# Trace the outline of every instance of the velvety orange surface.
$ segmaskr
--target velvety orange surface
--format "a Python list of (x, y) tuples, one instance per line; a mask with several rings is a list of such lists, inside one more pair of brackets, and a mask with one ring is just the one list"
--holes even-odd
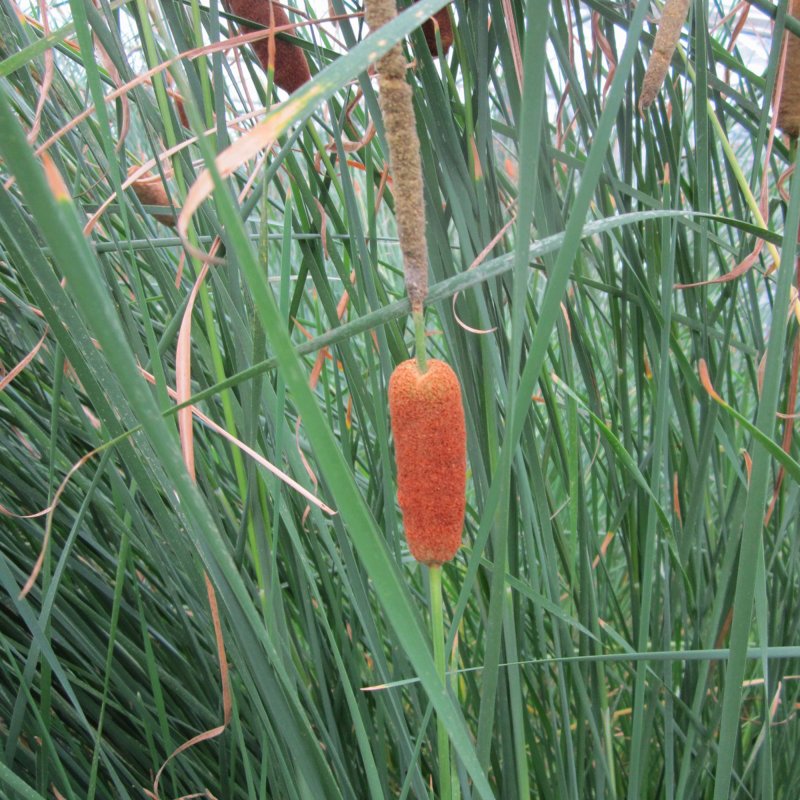
[[(309, 68), (303, 49), (275, 37), (274, 73), (275, 85), (291, 93), (311, 78)], [(275, 28), (289, 24), (288, 16), (284, 8), (270, 0), (227, 0), (232, 14), (254, 21), (268, 28), (271, 24), (270, 7), (272, 5)], [(264, 70), (268, 71), (269, 61), (269, 38), (263, 38), (251, 44)], [(243, 26), (242, 32), (250, 32), (255, 29)], [(291, 34), (292, 30), (284, 31)]]
[(415, 358), (399, 364), (389, 381), (389, 408), (395, 448), (398, 478), (398, 501), (402, 511), (405, 530), (410, 551), (417, 560), (427, 564), (440, 564), (453, 558), (460, 546), (465, 510), (466, 464), (466, 429), (459, 382), (451, 367), (440, 360), (430, 359), (425, 373), (420, 373)]

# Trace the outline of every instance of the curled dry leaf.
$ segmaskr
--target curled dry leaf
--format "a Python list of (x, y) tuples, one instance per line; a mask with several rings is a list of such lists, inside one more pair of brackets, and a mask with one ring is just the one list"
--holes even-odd
[[(134, 79), (112, 90), (104, 95), (103, 102), (109, 104), (122, 97), (136, 87), (149, 81), (155, 76), (163, 72), (180, 60), (192, 60), (201, 56), (207, 56), (217, 52), (223, 52), (237, 47), (243, 44), (269, 35), (268, 32), (260, 31), (253, 32), (234, 37), (224, 41), (205, 45), (182, 52), (178, 55), (160, 62), (150, 69), (137, 75)], [(68, 122), (54, 133), (36, 149), (35, 154), (40, 156), (68, 133), (96, 112), (96, 107), (92, 103), (79, 113), (74, 115)], [(180, 148), (191, 144), (193, 140), (180, 143)], [(253, 115), (245, 114), (236, 119), (243, 119)], [(12, 185), (14, 179), (10, 177), (8, 185)], [(172, 147), (172, 152), (177, 151)], [(215, 133), (212, 129), (209, 133)], [(263, 113), (259, 111), (254, 113)]]
[(747, 256), (729, 272), (715, 278), (702, 281), (686, 283), (677, 283), (674, 288), (677, 290), (683, 290), (703, 286), (729, 282), (737, 279), (747, 273), (758, 261), (762, 249), (765, 243), (763, 239), (759, 239), (751, 253)]
[[(41, 82), (39, 97), (34, 115), (34, 120), (26, 140), (31, 144), (37, 140), (41, 126), (41, 122), (45, 104), (48, 98), (54, 75), (54, 54), (52, 48), (48, 48), (44, 54), (45, 72)], [(50, 34), (48, 7), (45, 0), (39, 0), (39, 10), (42, 20), (42, 30), (46, 37)]]
[(0, 391), (4, 390), (14, 379), (18, 375), (31, 363), (44, 343), (49, 332), (49, 328), (46, 328), (42, 336), (38, 342), (30, 352), (14, 367), (0, 379)]
[[(222, 179), (229, 177), (236, 169), (261, 152), (270, 148), (276, 140), (301, 114), (301, 110), (313, 103), (313, 98), (324, 90), (311, 86), (305, 93), (306, 97), (305, 101), (292, 98), (274, 109), (265, 120), (251, 129), (218, 155), (215, 161), (215, 168)], [(177, 231), (188, 246), (187, 236), (189, 223), (196, 210), (213, 191), (214, 183), (211, 172), (207, 168), (199, 176), (188, 192), (178, 218)], [(204, 257), (201, 252), (200, 259)]]
[[(514, 65), (514, 69), (521, 94), (524, 87), (524, 71), (519, 34), (517, 30), (516, 20), (516, 16), (511, 0), (502, 0), (503, 16), (500, 22), (505, 28), (505, 32), (511, 52)], [(487, 26), (491, 31), (492, 25), (492, 18), (487, 19)], [(569, 9), (571, 4), (567, 3), (564, 5)], [(573, 39), (570, 36), (570, 44)]]
[(698, 363), (698, 370), (701, 383), (706, 392), (718, 403), (725, 405), (725, 402), (721, 396), (717, 393), (712, 384), (710, 378), (706, 361), (701, 358)]
[[(295, 427), (295, 443), (297, 452), (308, 475), (314, 486), (315, 493), (318, 488), (319, 482), (315, 472), (306, 458), (300, 443), (300, 428), (302, 421), (302, 417), (298, 415)], [(323, 347), (318, 354), (309, 379), (309, 385), (312, 390), (316, 388), (325, 360), (333, 360), (328, 347)], [(349, 304), (349, 291), (345, 289), (337, 305), (337, 318), (341, 323)], [(311, 334), (300, 323), (295, 320), (297, 327), (311, 340)], [(310, 506), (305, 507), (302, 517), (303, 526), (310, 511)], [(350, 428), (349, 418), (352, 398), (348, 397), (348, 416), (346, 422), (347, 428)], [(353, 270), (350, 275), (350, 284), (355, 285), (356, 274)]]
[(592, 569), (595, 570), (601, 558), (605, 558), (608, 548), (612, 541), (615, 535), (614, 531), (608, 531), (602, 542), (598, 553), (593, 560), (592, 565)]
[[(163, 763), (156, 774), (152, 792), (145, 792), (155, 800), (160, 800), (158, 792), (159, 783), (164, 770), (170, 762), (181, 753), (198, 744), (220, 736), (228, 728), (232, 715), (232, 697), (230, 687), (228, 665), (215, 590), (207, 573), (204, 573), (205, 582), (217, 647), (221, 683), (223, 710), (223, 723), (211, 729), (204, 731), (181, 744), (168, 757)], [(199, 796), (203, 795), (191, 795), (186, 797)]]
[(602, 91), (603, 98), (605, 98), (609, 90), (615, 74), (617, 63), (614, 51), (608, 39), (603, 32), (601, 25), (601, 14), (597, 11), (592, 12), (592, 35), (596, 46), (601, 52), (607, 63), (606, 75)]
[(752, 458), (749, 453), (749, 452), (745, 450), (741, 450), (746, 470), (748, 485), (751, 481), (752, 475)]
[(19, 599), (23, 599), (33, 587), (43, 566), (51, 537), (54, 512), (60, 502), (60, 498), (72, 477), (85, 463), (108, 447), (109, 442), (84, 455), (72, 466), (53, 496), (52, 502), (46, 509), (31, 515), (24, 516), (12, 514), (3, 509), (10, 516), (25, 519), (46, 515), (45, 529), (39, 554), (30, 574), (19, 594)]
[[(503, 226), (500, 230), (483, 249), (469, 266), (468, 271), (475, 268), (483, 262), (506, 233), (516, 219), (516, 212)], [(459, 318), (456, 308), (456, 302), (460, 292), (456, 292), (453, 296), (452, 301), (452, 309), (454, 317), (459, 326), (471, 333), (482, 335), (493, 333), (498, 328), (494, 327), (488, 329), (479, 329), (468, 326)], [(507, 160), (507, 164), (512, 163)]]

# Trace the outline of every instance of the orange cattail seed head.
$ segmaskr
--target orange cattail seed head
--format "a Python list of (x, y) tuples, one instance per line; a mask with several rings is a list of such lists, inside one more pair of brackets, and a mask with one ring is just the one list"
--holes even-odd
[(440, 564), (453, 558), (460, 546), (466, 505), (466, 428), (459, 381), (451, 367), (440, 360), (429, 359), (425, 373), (420, 372), (415, 358), (400, 363), (392, 374), (389, 383), (389, 407), (397, 465), (398, 501), (402, 512), (407, 541), (411, 553), (418, 561), (428, 564)]
[[(274, 63), (274, 83), (290, 94), (310, 79), (310, 72), (305, 54), (301, 48), (275, 36)], [(289, 25), (289, 18), (284, 8), (271, 0), (228, 0), (231, 12), (237, 16), (251, 20), (267, 28), (274, 24), (276, 28)], [(269, 38), (265, 37), (251, 44), (265, 72), (269, 69)], [(243, 25), (242, 32), (251, 32), (255, 29)], [(283, 32), (292, 34), (294, 29), (290, 28)]]

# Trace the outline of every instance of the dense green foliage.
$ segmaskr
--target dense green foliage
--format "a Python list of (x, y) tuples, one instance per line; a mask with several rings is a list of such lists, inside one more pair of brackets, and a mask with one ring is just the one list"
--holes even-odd
[[(142, 74), (195, 47), (226, 40), (231, 25), (219, 2), (70, 0), (41, 11), (2, 0), (0, 12), (0, 359), (9, 376), (0, 393), (0, 796), (14, 798), (142, 798), (177, 746), (224, 723), (223, 691), (205, 573), (215, 588), (230, 674), (232, 711), (225, 731), (176, 755), (163, 771), (158, 797), (299, 798), (425, 797), (438, 792), (436, 718), (449, 731), (462, 797), (795, 798), (800, 780), (800, 469), (795, 421), (800, 352), (795, 271), (800, 175), (787, 176), (798, 149), (778, 136), (767, 151), (780, 38), (758, 66), (734, 38), (742, 13), (784, 31), (786, 4), (730, 9), (705, 0), (694, 3), (660, 97), (642, 117), (636, 98), (654, 36), (647, 3), (454, 0), (455, 42), (446, 59), (432, 60), (419, 25), (443, 0), (422, 0), (369, 43), (356, 1), (330, 0), (340, 22), (298, 27), (314, 78), (285, 106), (248, 48), (220, 49), (172, 62), (168, 73)], [(429, 355), (450, 362), (462, 382), (468, 433), (468, 506), (463, 549), (442, 571), (453, 692), (440, 691), (427, 626), (427, 572), (408, 556), (398, 506), (385, 388), (391, 370), (414, 349), (393, 218), (393, 190), (370, 63), (401, 38), (407, 45), (425, 183), (431, 293), (427, 313)], [(192, 252), (122, 184), (130, 167), (174, 149), (162, 167), (175, 208), (217, 156), (272, 108), (273, 148), (239, 160), (189, 220)], [(190, 363), (193, 402), (208, 418), (336, 510), (328, 514), (202, 421), (194, 418), (194, 482), (184, 466), (172, 388)], [(190, 294), (215, 235), (222, 241), (195, 301)], [(181, 318), (193, 301), (188, 357), (177, 356)], [(181, 125), (172, 91), (183, 95), (191, 129)], [(42, 551), (42, 569), (24, 599), (20, 593)], [(721, 277), (747, 260), (733, 280), (683, 287)]]

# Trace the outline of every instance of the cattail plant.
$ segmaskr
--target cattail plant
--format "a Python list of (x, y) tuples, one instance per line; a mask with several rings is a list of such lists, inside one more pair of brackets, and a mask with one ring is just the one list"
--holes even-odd
[[(405, 284), (413, 315), (416, 341), (416, 358), (401, 363), (393, 372), (389, 384), (390, 415), (395, 444), (398, 479), (398, 497), (410, 552), (416, 559), (428, 566), (432, 636), (435, 662), (442, 682), (446, 687), (441, 564), (453, 558), (460, 545), (465, 509), (466, 459), (466, 434), (460, 388), (456, 374), (442, 361), (425, 359), (424, 302), (427, 295), (427, 250), (421, 161), (410, 87), (406, 79), (406, 59), (399, 43), (377, 62), (379, 98), (389, 150), (398, 234), (402, 253)], [(439, 797), (448, 800), (452, 795), (449, 738), (441, 719), (436, 720), (439, 776)], [(366, 0), (366, 21), (373, 32), (396, 16), (395, 0)]]
[[(149, 170), (132, 183), (131, 187), (141, 203), (147, 206), (170, 206), (166, 189), (160, 176), (154, 175)], [(154, 213), (155, 218), (164, 225), (174, 227), (176, 223), (175, 215), (171, 213)], [(128, 169), (128, 176), (140, 168), (135, 164)]]
[[(416, 560), (428, 566), (431, 629), (435, 663), (443, 685), (447, 686), (442, 591), (441, 565), (455, 556), (461, 544), (466, 502), (466, 428), (459, 381), (451, 367), (443, 361), (424, 358), (424, 340), (417, 350), (417, 357), (404, 361), (395, 368), (389, 380), (389, 411), (394, 440), (398, 487), (397, 495), (410, 552)], [(453, 783), (447, 730), (441, 720), (437, 718), (437, 744), (440, 799), (451, 800)]]
[[(274, 37), (274, 81), (277, 86), (290, 94), (311, 78), (306, 56), (300, 47)], [(268, 29), (290, 25), (286, 10), (279, 4), (270, 0), (227, 0), (230, 11), (237, 16), (251, 20)], [(266, 73), (270, 65), (270, 37), (253, 42), (252, 47)], [(242, 32), (253, 32), (254, 28), (242, 25)], [(294, 28), (290, 28), (285, 32), (293, 34)]]
[(652, 53), (643, 79), (638, 106), (641, 114), (654, 102), (664, 82), (670, 64), (680, 38), (681, 31), (688, 14), (690, 0), (666, 0), (658, 26)]
[[(782, 88), (778, 103), (777, 120), (777, 126), (785, 133), (792, 137), (797, 138), (800, 134), (800, 38), (788, 30), (785, 35), (785, 53), (783, 57)], [(800, 17), (800, 0), (789, 0), (789, 13), (794, 17)]]

